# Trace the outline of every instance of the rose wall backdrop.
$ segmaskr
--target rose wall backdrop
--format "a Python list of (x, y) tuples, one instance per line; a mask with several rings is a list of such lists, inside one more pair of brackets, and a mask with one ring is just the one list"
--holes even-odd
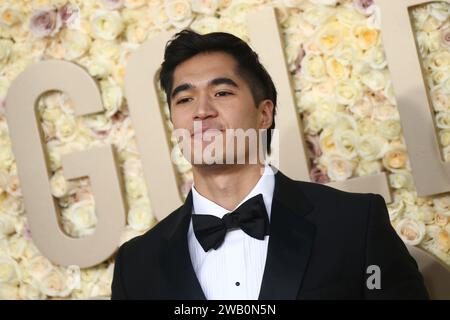
[[(54, 265), (38, 252), (29, 232), (5, 115), (4, 100), (11, 82), (29, 65), (45, 59), (58, 59), (71, 61), (83, 67), (98, 81), (106, 112), (92, 116), (74, 117), (71, 102), (63, 92), (51, 92), (43, 95), (37, 104), (52, 170), (51, 185), (53, 194), (62, 209), (63, 229), (72, 236), (81, 237), (93, 233), (96, 225), (95, 205), (88, 180), (65, 181), (62, 174), (60, 155), (86, 149), (92, 146), (112, 143), (118, 151), (125, 187), (128, 207), (127, 224), (121, 243), (148, 230), (157, 223), (147, 196), (139, 157), (123, 91), (124, 74), (128, 56), (146, 40), (165, 30), (174, 31), (189, 27), (201, 33), (224, 31), (232, 33), (247, 41), (246, 14), (261, 7), (275, 6), (285, 45), (285, 52), (295, 88), (297, 105), (304, 127), (312, 169), (312, 181), (322, 183), (383, 172), (387, 172), (394, 201), (388, 205), (391, 222), (405, 243), (422, 247), (450, 266), (450, 195), (446, 194), (433, 197), (417, 198), (380, 35), (380, 9), (370, 0), (256, 0), (250, 1), (188, 0), (54, 0), (1, 0), (0, 5), (0, 299), (37, 299), (109, 297), (112, 277), (113, 259), (93, 268), (65, 267)], [(446, 160), (450, 160), (450, 5), (437, 1), (412, 10), (413, 24), (426, 74), (426, 84), (431, 94), (442, 151)], [(180, 189), (186, 195), (193, 181), (189, 164), (180, 156), (177, 165), (183, 184)]]

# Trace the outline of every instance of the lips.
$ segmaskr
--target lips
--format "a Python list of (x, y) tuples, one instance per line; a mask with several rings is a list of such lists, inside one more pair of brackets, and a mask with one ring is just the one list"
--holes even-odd
[(197, 130), (192, 133), (191, 136), (194, 137), (192, 136), (204, 134), (207, 132), (210, 132), (214, 134), (215, 133), (223, 132), (223, 129), (212, 128), (208, 127), (202, 127), (201, 130)]

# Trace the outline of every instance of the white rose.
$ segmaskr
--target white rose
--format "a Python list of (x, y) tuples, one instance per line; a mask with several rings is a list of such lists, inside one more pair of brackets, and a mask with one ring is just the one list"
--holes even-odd
[(360, 161), (355, 171), (356, 175), (359, 176), (366, 176), (373, 175), (377, 174), (381, 172), (381, 165), (379, 161)]
[(9, 236), (8, 245), (8, 253), (12, 258), (17, 259), (24, 259), (25, 250), (26, 250), (28, 245), (28, 241), (20, 234), (16, 234), (10, 237)]
[(370, 98), (369, 100), (366, 96), (362, 98), (357, 100), (353, 105), (349, 106), (349, 109), (352, 113), (358, 119), (362, 119), (369, 118), (370, 120), (373, 110), (373, 103)]
[(387, 139), (394, 140), (399, 138), (401, 133), (401, 125), (399, 121), (400, 120), (388, 119), (380, 122), (379, 131), (380, 134)]
[(313, 135), (318, 133), (320, 130), (333, 123), (334, 119), (334, 114), (328, 111), (324, 111), (316, 110), (309, 115), (304, 118), (305, 126), (304, 130), (308, 133)]
[(336, 17), (338, 21), (345, 25), (349, 27), (351, 27), (358, 24), (362, 24), (366, 22), (366, 17), (350, 6), (346, 5), (343, 5), (336, 8)]
[(146, 195), (146, 186), (145, 182), (142, 177), (133, 177), (131, 178), (126, 178), (126, 184), (125, 182), (127, 196), (132, 197), (130, 198), (136, 199), (142, 197)]
[(450, 145), (450, 130), (440, 130), (438, 134), (439, 134), (439, 140), (442, 146), (446, 147), (446, 146)]
[(212, 32), (217, 32), (219, 29), (220, 20), (215, 17), (211, 17), (207, 16), (209, 17), (196, 18), (192, 23), (190, 26), (191, 29), (201, 34), (204, 34)]
[(425, 205), (420, 205), (419, 208), (418, 212), (416, 214), (417, 219), (418, 219), (426, 224), (430, 224), (434, 223), (435, 213), (432, 207), (433, 206), (431, 206), (427, 204), (423, 204)]
[(450, 129), (450, 112), (448, 111), (444, 111), (446, 112), (438, 112), (436, 116), (436, 124), (438, 128), (443, 129)]
[(139, 23), (130, 23), (126, 28), (125, 34), (126, 36), (127, 41), (131, 43), (141, 43), (145, 41), (148, 35), (148, 28)]
[[(175, 145), (175, 146), (172, 150), (171, 155), (171, 159), (174, 164), (177, 168), (180, 173), (184, 173), (190, 170), (191, 170), (192, 166), (190, 162), (185, 158), (181, 150), (179, 145)], [(191, 155), (187, 155), (188, 157)]]
[(357, 48), (355, 44), (351, 42), (342, 42), (338, 44), (333, 53), (333, 55), (336, 59), (340, 63), (345, 66), (348, 66), (354, 63), (354, 61), (359, 60), (357, 56), (362, 55), (359, 48)]
[(382, 137), (377, 135), (364, 135), (359, 138), (357, 146), (357, 151), (361, 158), (369, 161), (379, 159), (382, 157), (388, 146), (388, 142)]
[(109, 77), (105, 80), (100, 81), (100, 85), (101, 89), (103, 102), (104, 106), (107, 111), (106, 111), (105, 115), (109, 117), (116, 113), (122, 105), (123, 99), (123, 95), (121, 87), (117, 85), (113, 79)]
[(192, 11), (202, 14), (210, 16), (214, 15), (218, 7), (218, 0), (193, 0), (191, 1)]
[(309, 0), (309, 2), (320, 5), (322, 5), (335, 6), (337, 2), (337, 0)]
[(358, 142), (358, 135), (355, 131), (349, 130), (335, 130), (333, 137), (336, 148), (340, 155), (349, 160), (350, 160), (356, 157), (357, 153), (356, 147)]
[(112, 41), (101, 39), (95, 39), (92, 43), (89, 52), (93, 59), (103, 59), (108, 61), (113, 60), (117, 60), (120, 56), (121, 51), (121, 47), (116, 41)]
[(334, 115), (334, 130), (353, 130), (353, 131), (357, 130), (358, 125), (357, 124), (356, 120), (350, 115), (342, 112), (335, 112)]
[(323, 161), (326, 166), (327, 171), (327, 175), (329, 176), (332, 181), (344, 181), (352, 176), (354, 166), (352, 162), (337, 155), (332, 155), (327, 157), (323, 157), (322, 161)]
[(390, 171), (394, 172), (398, 172), (399, 170), (404, 169), (408, 167), (408, 160), (406, 152), (404, 148), (400, 147), (394, 147), (396, 146), (389, 148), (391, 149), (384, 153), (383, 162), (384, 167)]
[(405, 243), (409, 245), (418, 245), (423, 239), (425, 235), (426, 230), (423, 222), (415, 219), (409, 218), (403, 218), (398, 222), (396, 226), (396, 230), (398, 234)]
[(69, 226), (73, 228), (72, 231), (77, 235), (81, 237), (92, 234), (94, 232), (97, 221), (97, 217), (95, 213), (95, 208), (94, 204), (90, 201), (79, 201), (74, 204), (66, 210), (63, 213), (64, 218), (69, 222)]
[(436, 87), (431, 90), (431, 96), (433, 109), (436, 111), (450, 111), (450, 94), (446, 93), (439, 87)]
[(350, 72), (349, 68), (345, 66), (338, 61), (333, 57), (330, 57), (326, 59), (326, 65), (328, 74), (334, 79), (337, 80), (342, 80), (347, 79), (350, 73)]
[(60, 142), (56, 140), (50, 140), (47, 144), (47, 153), (48, 151), (50, 170), (55, 171), (60, 168), (61, 168), (61, 161), (60, 146)]
[(68, 188), (68, 183), (64, 177), (63, 172), (62, 170), (59, 170), (54, 173), (50, 179), (50, 183), (51, 191), (53, 196), (59, 198), (67, 194)]
[(311, 54), (307, 54), (302, 60), (301, 65), (302, 65), (300, 73), (308, 80), (312, 82), (320, 82), (326, 79), (326, 67), (322, 57), (318, 55)]
[(402, 188), (410, 190), (414, 187), (414, 183), (412, 178), (411, 173), (405, 170), (401, 170), (403, 171), (396, 172), (389, 175), (389, 178), (390, 186), (396, 189), (398, 189)]
[(434, 71), (439, 70), (443, 70), (447, 69), (450, 65), (450, 53), (449, 51), (444, 49), (430, 54), (430, 55), (426, 61), (427, 61), (427, 66), (428, 66)]
[(372, 28), (370, 28), (364, 24), (360, 24), (362, 25), (356, 25), (353, 29), (353, 36), (355, 37), (356, 43), (361, 49), (366, 50), (371, 48), (379, 44), (379, 30)]
[(376, 105), (373, 111), (373, 118), (380, 121), (395, 120), (399, 120), (399, 113), (397, 108), (391, 104), (383, 103), (384, 104)]
[(383, 94), (388, 100), (392, 105), (396, 105), (396, 99), (392, 84), (391, 80), (388, 80), (384, 90), (383, 93)]
[(435, 218), (435, 224), (439, 226), (444, 227), (448, 224), (449, 220), (449, 217), (442, 214), (436, 213)]
[(32, 256), (31, 258), (28, 262), (28, 268), (27, 268), (29, 272), (35, 280), (39, 280), (53, 268), (52, 264), (48, 259), (43, 256), (39, 254)]
[(344, 81), (340, 81), (336, 86), (335, 92), (336, 100), (338, 103), (351, 106), (360, 98), (361, 94), (361, 89), (359, 85), (354, 81), (350, 80), (346, 80)]
[(14, 285), (10, 284), (1, 284), (0, 287), (0, 300), (17, 300), (19, 296), (19, 289), (17, 285), (15, 283)]
[(427, 8), (430, 15), (439, 21), (446, 21), (448, 18), (450, 14), (450, 7), (444, 2), (438, 3), (440, 2), (435, 2), (437, 3), (431, 3), (427, 5)]
[(21, 13), (20, 11), (13, 7), (4, 5), (0, 9), (0, 26), (4, 25), (2, 26), (10, 27), (19, 22), (22, 20)]
[(6, 188), (6, 192), (10, 194), (11, 196), (16, 197), (21, 197), (22, 195), (19, 178), (16, 174), (12, 175), (9, 175), (8, 178)]
[(0, 255), (0, 287), (4, 284), (8, 284), (15, 285), (19, 283), (21, 278), (21, 274), (17, 262), (13, 259), (6, 255)]
[(12, 164), (14, 160), (14, 157), (12, 153), (11, 146), (9, 141), (5, 142), (0, 140), (0, 169), (7, 170)]
[(68, 275), (60, 271), (58, 268), (54, 267), (42, 277), (38, 283), (38, 287), (41, 292), (48, 296), (53, 297), (66, 297), (70, 295), (74, 288), (73, 280), (68, 277)]
[(450, 217), (450, 196), (441, 196), (439, 197), (435, 197), (433, 200), (434, 207), (438, 213), (448, 217)]
[(401, 216), (404, 210), (405, 206), (404, 202), (401, 199), (397, 198), (391, 203), (387, 205), (390, 221), (392, 221), (396, 219)]
[(1, 214), (0, 215), (0, 239), (10, 235), (14, 233), (15, 231), (15, 223), (17, 219), (17, 218), (8, 214), (4, 213), (3, 213)]
[(376, 46), (367, 51), (366, 56), (366, 61), (370, 66), (371, 68), (379, 70), (384, 69), (387, 65), (387, 63), (384, 50), (381, 46)]
[(143, 232), (142, 231), (138, 231), (134, 229), (127, 225), (121, 236), (119, 242), (119, 246), (132, 239), (143, 234)]
[(74, 117), (67, 115), (63, 115), (55, 122), (56, 130), (56, 136), (59, 140), (63, 142), (67, 142), (71, 141), (75, 139), (77, 134), (77, 125), (75, 120)]
[(33, 284), (21, 283), (19, 289), (18, 293), (19, 299), (24, 300), (39, 300), (44, 299), (44, 296), (42, 292), (35, 286)]
[(82, 32), (76, 30), (64, 29), (62, 35), (62, 44), (65, 49), (65, 54), (64, 58), (68, 60), (73, 60), (78, 58), (84, 54), (89, 48), (91, 41), (90, 36)]
[(171, 23), (166, 12), (164, 5), (161, 5), (156, 8), (152, 9), (150, 13), (150, 20), (154, 22), (156, 27), (163, 30), (167, 29), (170, 27)]
[(322, 52), (327, 54), (331, 54), (342, 40), (346, 33), (346, 29), (338, 22), (332, 22), (326, 24), (320, 28), (315, 37), (314, 41), (317, 48)]
[(377, 91), (382, 90), (384, 89), (387, 83), (386, 76), (384, 72), (377, 70), (372, 69), (367, 73), (363, 74), (361, 79), (364, 84), (373, 91)]
[(327, 127), (329, 128), (324, 128), (324, 129), (320, 134), (319, 138), (320, 150), (325, 154), (330, 154), (336, 151), (336, 147), (333, 138), (334, 129), (331, 127)]
[(310, 7), (305, 10), (303, 14), (303, 18), (309, 23), (315, 26), (321, 25), (324, 22), (333, 14), (333, 10), (331, 8), (323, 6), (315, 6), (311, 5)]
[(138, 231), (144, 231), (150, 228), (154, 219), (151, 208), (148, 202), (141, 200), (134, 204), (133, 205), (128, 213), (127, 221), (129, 226), (134, 229)]
[(120, 15), (117, 11), (109, 11), (97, 10), (91, 18), (91, 26), (93, 35), (96, 37), (107, 40), (114, 40), (120, 35), (123, 30), (124, 26), (122, 19)]
[(192, 14), (190, 4), (187, 0), (165, 0), (164, 5), (167, 16), (172, 24), (176, 27), (180, 29), (186, 28), (192, 20)]
[(22, 214), (24, 212), (24, 208), (23, 199), (15, 196), (8, 195), (3, 201), (2, 205), (4, 212), (12, 215), (15, 216)]
[(104, 114), (96, 114), (94, 115), (85, 116), (83, 119), (84, 124), (90, 129), (92, 130), (91, 134), (96, 138), (100, 138), (104, 137), (109, 134), (109, 133), (112, 128), (112, 119)]

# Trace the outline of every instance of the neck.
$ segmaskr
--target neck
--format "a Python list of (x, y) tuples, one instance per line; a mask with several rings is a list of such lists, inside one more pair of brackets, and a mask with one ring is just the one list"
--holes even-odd
[(253, 164), (251, 165), (220, 165), (194, 166), (192, 167), (195, 188), (200, 194), (224, 208), (230, 211), (234, 210), (237, 206), (254, 187), (261, 177), (265, 166), (261, 164)]

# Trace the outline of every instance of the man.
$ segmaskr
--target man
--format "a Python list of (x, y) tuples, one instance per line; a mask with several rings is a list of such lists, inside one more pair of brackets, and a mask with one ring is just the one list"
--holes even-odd
[[(380, 195), (343, 192), (320, 184), (292, 180), (262, 161), (250, 162), (250, 144), (228, 150), (227, 146), (237, 139), (222, 139), (230, 129), (258, 130), (269, 131), (264, 140), (258, 135), (258, 143), (266, 143), (267, 153), (270, 153), (271, 130), (275, 127), (276, 92), (273, 82), (256, 55), (245, 42), (230, 34), (214, 33), (203, 35), (185, 30), (176, 35), (167, 45), (160, 74), (161, 87), (165, 90), (174, 128), (189, 130), (189, 146), (194, 147), (186, 155), (192, 163), (194, 184), (184, 204), (146, 233), (122, 245), (117, 254), (112, 289), (112, 299), (420, 299), (429, 297), (414, 260), (391, 226), (384, 200)], [(195, 152), (203, 151), (216, 141), (215, 162), (207, 162), (203, 153), (200, 162), (193, 161)], [(245, 156), (245, 163), (236, 163), (239, 156)], [(224, 162), (231, 153), (232, 163)], [(209, 139), (201, 138), (202, 134), (209, 134)]]

